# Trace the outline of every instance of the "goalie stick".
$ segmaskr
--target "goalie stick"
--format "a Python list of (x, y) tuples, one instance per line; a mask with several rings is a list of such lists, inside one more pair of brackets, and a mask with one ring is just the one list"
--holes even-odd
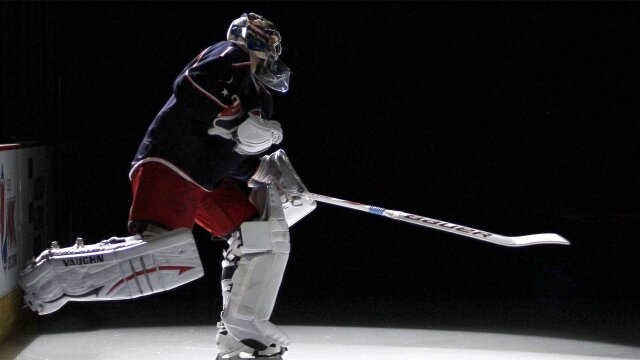
[(570, 245), (569, 241), (557, 234), (553, 233), (534, 234), (523, 236), (511, 237), (492, 233), (444, 221), (403, 212), (395, 210), (389, 210), (382, 208), (358, 203), (322, 195), (310, 193), (309, 197), (314, 200), (320, 202), (348, 208), (386, 217), (396, 220), (403, 221), (422, 226), (463, 236), (504, 246), (517, 247), (535, 245), (549, 244)]

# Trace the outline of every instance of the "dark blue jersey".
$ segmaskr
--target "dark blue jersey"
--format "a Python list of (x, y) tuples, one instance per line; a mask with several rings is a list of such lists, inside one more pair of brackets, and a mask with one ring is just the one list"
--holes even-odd
[(265, 119), (271, 118), (273, 102), (271, 96), (264, 86), (254, 80), (250, 70), (249, 55), (231, 42), (226, 41), (217, 43), (203, 51), (180, 73), (174, 83), (173, 94), (151, 124), (132, 162), (132, 167), (144, 160), (151, 161), (158, 158), (167, 161), (185, 173), (201, 186), (209, 190), (213, 190), (222, 178), (227, 177), (248, 180), (259, 162), (259, 157), (238, 154), (234, 149), (236, 142), (231, 138), (209, 134), (208, 129), (212, 128), (215, 120), (218, 125), (230, 129), (239, 125), (244, 119), (249, 111), (260, 112)]

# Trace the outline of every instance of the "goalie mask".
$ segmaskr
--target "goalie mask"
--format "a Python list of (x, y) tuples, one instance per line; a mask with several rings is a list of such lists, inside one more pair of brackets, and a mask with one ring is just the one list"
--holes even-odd
[(279, 58), (282, 52), (281, 37), (280, 33), (272, 22), (259, 15), (253, 13), (245, 14), (233, 21), (228, 30), (227, 35), (228, 40), (238, 45), (243, 49), (251, 52), (259, 58), (263, 60), (257, 69), (254, 75), (256, 79), (266, 86), (272, 89), (283, 93), (288, 91), (291, 71)]

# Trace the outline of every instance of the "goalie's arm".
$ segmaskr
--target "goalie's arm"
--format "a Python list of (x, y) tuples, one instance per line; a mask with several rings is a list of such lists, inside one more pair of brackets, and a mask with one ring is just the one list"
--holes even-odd
[(210, 48), (207, 48), (194, 59), (178, 76), (174, 82), (173, 87), (174, 95), (179, 102), (187, 106), (189, 114), (200, 121), (210, 122), (221, 115), (228, 117), (241, 114), (242, 110), (236, 95), (237, 90), (233, 80), (233, 68), (231, 56), (214, 57), (210, 58)]

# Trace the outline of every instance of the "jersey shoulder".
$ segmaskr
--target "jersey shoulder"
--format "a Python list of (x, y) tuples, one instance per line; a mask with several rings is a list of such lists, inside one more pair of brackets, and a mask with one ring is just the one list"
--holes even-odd
[(233, 65), (244, 64), (249, 62), (249, 55), (237, 45), (230, 41), (223, 41), (215, 44), (204, 50), (200, 57), (200, 62), (206, 62), (210, 61), (223, 62)]

